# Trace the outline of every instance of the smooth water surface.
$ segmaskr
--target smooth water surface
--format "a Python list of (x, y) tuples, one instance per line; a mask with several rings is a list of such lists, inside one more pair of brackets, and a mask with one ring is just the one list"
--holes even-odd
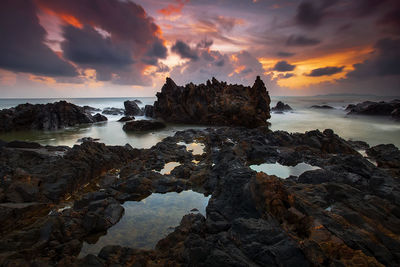
[(204, 144), (197, 142), (193, 142), (188, 144), (188, 143), (183, 142), (179, 142), (176, 144), (186, 146), (186, 150), (190, 152), (194, 155), (202, 155), (204, 152), (204, 148), (205, 148)]
[(132, 201), (125, 202), (123, 205), (125, 212), (121, 220), (115, 225), (108, 229), (107, 234), (100, 237), (94, 244), (84, 243), (79, 256), (82, 257), (90, 253), (97, 254), (105, 245), (119, 245), (133, 248), (150, 249), (154, 248), (158, 241), (174, 230), (174, 227), (178, 226), (183, 216), (190, 213), (192, 209), (197, 209), (201, 214), (205, 215), (205, 210), (210, 197), (206, 197), (202, 194), (190, 190), (179, 193), (174, 192), (163, 194), (154, 193), (140, 202)]
[[(334, 96), (290, 97), (272, 97), (271, 108), (280, 100), (289, 105), (295, 110), (283, 114), (271, 113), (271, 130), (282, 130), (290, 132), (304, 132), (317, 129), (322, 131), (328, 128), (332, 129), (340, 136), (346, 139), (365, 141), (371, 145), (391, 143), (400, 148), (400, 123), (394, 121), (387, 117), (373, 116), (347, 116), (345, 109), (347, 105), (361, 102), (366, 100), (377, 101), (390, 101), (395, 97), (361, 96)], [(189, 129), (202, 129), (207, 128), (202, 126), (168, 124), (166, 129), (144, 133), (127, 133), (122, 130), (123, 123), (116, 121), (123, 116), (106, 115), (110, 121), (91, 125), (82, 125), (58, 131), (49, 132), (37, 131), (25, 131), (0, 134), (0, 138), (6, 141), (21, 140), (38, 142), (44, 145), (64, 145), (73, 146), (79, 138), (86, 137), (99, 138), (99, 141), (109, 145), (123, 145), (127, 143), (137, 148), (149, 148), (166, 137), (173, 135), (177, 131)], [(87, 98), (65, 99), (67, 101), (81, 106), (86, 105), (102, 109), (109, 107), (123, 108), (123, 101), (137, 99), (143, 102), (138, 107), (143, 107), (147, 104), (153, 104), (155, 97), (139, 98), (132, 97), (128, 98)], [(12, 107), (24, 103), (46, 103), (58, 101), (63, 99), (0, 99), (0, 109)], [(183, 144), (194, 153), (201, 153), (201, 143)], [(313, 105), (330, 105), (336, 109), (329, 110), (309, 109)], [(140, 115), (137, 119), (150, 119)]]
[(278, 163), (262, 163), (264, 164), (256, 165), (251, 165), (250, 168), (255, 171), (259, 172), (263, 172), (269, 175), (274, 175), (283, 179), (287, 178), (292, 175), (294, 176), (298, 176), (307, 171), (320, 169), (319, 167), (310, 165), (305, 163), (300, 163), (295, 166), (288, 166), (282, 165)]

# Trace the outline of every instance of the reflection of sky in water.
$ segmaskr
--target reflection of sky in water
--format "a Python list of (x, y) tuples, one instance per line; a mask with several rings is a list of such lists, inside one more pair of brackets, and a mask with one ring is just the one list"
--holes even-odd
[(189, 151), (191, 151), (193, 155), (202, 155), (204, 152), (204, 148), (205, 148), (204, 144), (196, 142), (190, 143), (188, 144), (184, 142), (178, 142), (177, 145), (182, 145), (186, 146), (186, 150)]
[(262, 163), (264, 164), (256, 165), (251, 165), (250, 168), (255, 171), (259, 172), (263, 172), (269, 175), (273, 175), (277, 176), (281, 178), (287, 178), (292, 175), (294, 176), (298, 176), (302, 174), (303, 172), (312, 170), (321, 169), (318, 167), (314, 166), (304, 163), (300, 163), (295, 166), (288, 166), (282, 165), (278, 163)]
[(178, 162), (169, 162), (165, 164), (163, 169), (160, 170), (162, 171), (158, 172), (163, 175), (167, 174), (171, 174), (169, 173), (176, 167), (182, 165)]
[(205, 215), (205, 209), (208, 203), (210, 197), (206, 197), (202, 194), (191, 191), (184, 191), (180, 193), (173, 192), (164, 194), (158, 194), (154, 193), (145, 199), (139, 202), (129, 201), (123, 204), (125, 212), (121, 220), (115, 225), (108, 230), (106, 235), (100, 237), (98, 241), (94, 244), (89, 244), (84, 241), (80, 256), (83, 256), (90, 253), (96, 254), (100, 252), (101, 248), (107, 245), (119, 245), (134, 248), (142, 248), (149, 249), (154, 248), (158, 241), (174, 230), (173, 227), (178, 226), (183, 216), (189, 213), (194, 208), (198, 209), (201, 214)]

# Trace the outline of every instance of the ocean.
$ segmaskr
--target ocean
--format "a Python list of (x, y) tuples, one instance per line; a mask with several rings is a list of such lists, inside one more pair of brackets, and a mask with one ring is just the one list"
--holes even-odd
[[(347, 140), (362, 140), (372, 145), (392, 143), (400, 148), (400, 123), (386, 117), (374, 116), (350, 116), (346, 115), (345, 107), (349, 104), (353, 104), (368, 100), (373, 101), (390, 101), (394, 97), (348, 96), (331, 95), (333, 96), (313, 96), (301, 97), (297, 96), (271, 97), (271, 108), (280, 100), (292, 107), (294, 111), (281, 114), (271, 113), (270, 126), (272, 130), (283, 130), (289, 132), (303, 132), (318, 129), (322, 131), (328, 128), (333, 129), (338, 135)], [(122, 130), (123, 123), (116, 121), (122, 116), (105, 115), (109, 118), (107, 122), (90, 125), (81, 125), (56, 131), (24, 131), (5, 133), (0, 134), (0, 139), (7, 141), (18, 140), (37, 142), (46, 145), (62, 145), (71, 146), (78, 144), (77, 140), (83, 137), (99, 138), (101, 142), (110, 145), (123, 145), (127, 143), (137, 148), (149, 148), (166, 137), (172, 135), (177, 131), (193, 128), (203, 129), (207, 126), (167, 124), (167, 128), (159, 131), (144, 133), (127, 133)], [(109, 107), (123, 108), (123, 101), (137, 99), (142, 102), (138, 107), (143, 107), (147, 104), (153, 104), (156, 99), (155, 97), (129, 97), (127, 98), (68, 98), (58, 99), (54, 98), (30, 99), (0, 99), (0, 109), (9, 108), (23, 103), (42, 104), (63, 100), (82, 106), (86, 105), (102, 109)], [(310, 109), (311, 105), (329, 105), (335, 108), (331, 110)], [(139, 116), (135, 119), (149, 119)]]

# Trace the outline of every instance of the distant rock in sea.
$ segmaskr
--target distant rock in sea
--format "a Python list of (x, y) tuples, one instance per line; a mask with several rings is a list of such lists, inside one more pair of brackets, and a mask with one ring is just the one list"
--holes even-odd
[(309, 108), (316, 109), (334, 109), (334, 108), (328, 105), (314, 105)]
[(167, 78), (165, 83), (160, 92), (157, 93), (157, 100), (154, 104), (154, 117), (162, 119), (169, 122), (193, 124), (212, 125), (241, 126), (252, 128), (268, 125), (267, 119), (270, 119), (270, 97), (262, 80), (258, 76), (253, 86), (234, 85), (224, 82), (220, 82), (213, 78), (205, 84), (195, 85), (191, 82), (185, 86), (177, 86), (171, 78)]
[(92, 123), (107, 120), (107, 118), (99, 114), (93, 116), (82, 107), (63, 101), (45, 104), (38, 104), (34, 105), (28, 103), (19, 105), (14, 108), (0, 110), (0, 132), (5, 132), (17, 130), (27, 130), (31, 129), (38, 130), (55, 130), (84, 123)]
[(275, 107), (272, 107), (271, 110), (275, 112), (282, 112), (289, 111), (293, 110), (289, 105), (284, 103), (280, 101), (279, 100)]
[(103, 114), (110, 115), (123, 115), (125, 112), (125, 110), (123, 109), (112, 107), (108, 107), (110, 108), (105, 108), (102, 112)]
[(400, 120), (400, 100), (396, 99), (389, 102), (383, 102), (385, 101), (378, 102), (366, 101), (355, 105), (351, 104), (347, 106), (346, 111), (348, 111), (348, 115), (353, 115), (351, 114), (360, 115), (371, 115), (386, 116), (390, 116), (397, 120)]

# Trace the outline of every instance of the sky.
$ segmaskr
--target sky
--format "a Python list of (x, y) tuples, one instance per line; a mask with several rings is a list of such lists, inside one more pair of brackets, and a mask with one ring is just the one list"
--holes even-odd
[(400, 95), (400, 0), (1, 0), (0, 8), (0, 98), (61, 97), (97, 97), (154, 96), (169, 76), (179, 85), (204, 83), (213, 77), (229, 83), (252, 85), (257, 75), (263, 79), (271, 95), (371, 94), (376, 95)]

